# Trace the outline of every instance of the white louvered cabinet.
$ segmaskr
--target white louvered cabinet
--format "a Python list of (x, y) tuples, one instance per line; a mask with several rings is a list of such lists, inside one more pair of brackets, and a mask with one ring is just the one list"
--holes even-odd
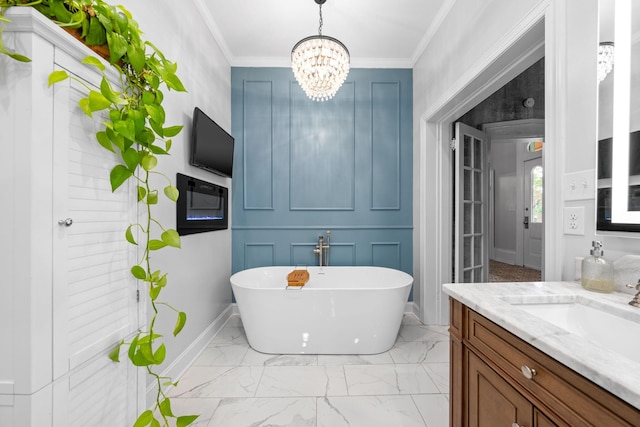
[(4, 39), (11, 48), (27, 54), (34, 61), (27, 64), (17, 63), (5, 57), (0, 58), (0, 176), (3, 187), (0, 219), (3, 225), (0, 260), (3, 275), (0, 290), (0, 426), (123, 426), (132, 424), (142, 404), (144, 381), (137, 370), (128, 363), (112, 363), (107, 356), (109, 349), (121, 339), (131, 335), (144, 317), (136, 301), (136, 283), (128, 272), (136, 260), (136, 250), (123, 239), (128, 224), (136, 222), (137, 211), (134, 188), (124, 186), (115, 193), (110, 191), (109, 172), (117, 158), (97, 145), (94, 135), (101, 121), (99, 117), (87, 118), (77, 105), (85, 89), (79, 83), (71, 79), (47, 88), (47, 77), (54, 69), (64, 69), (91, 85), (98, 85), (100, 76), (79, 61), (90, 52), (55, 25), (29, 8), (14, 10), (8, 15), (13, 22), (5, 30)]

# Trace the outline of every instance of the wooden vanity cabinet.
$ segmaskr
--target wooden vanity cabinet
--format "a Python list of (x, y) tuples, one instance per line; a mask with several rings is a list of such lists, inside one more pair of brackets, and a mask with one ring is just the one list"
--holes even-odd
[(478, 427), (511, 427), (592, 426), (597, 427), (640, 426), (640, 411), (575, 372), (454, 299), (450, 299), (451, 316), (450, 323), (450, 426), (455, 427), (461, 426)]

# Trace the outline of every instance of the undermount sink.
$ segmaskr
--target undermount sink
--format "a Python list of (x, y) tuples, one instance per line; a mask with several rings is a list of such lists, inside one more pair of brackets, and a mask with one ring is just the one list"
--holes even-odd
[(600, 307), (593, 307), (593, 302), (579, 297), (574, 297), (569, 300), (561, 298), (559, 302), (539, 302), (532, 303), (524, 301), (509, 302), (513, 305), (545, 321), (574, 334), (581, 336), (597, 345), (635, 361), (640, 361), (640, 313), (634, 313), (628, 314), (624, 317), (604, 306)]

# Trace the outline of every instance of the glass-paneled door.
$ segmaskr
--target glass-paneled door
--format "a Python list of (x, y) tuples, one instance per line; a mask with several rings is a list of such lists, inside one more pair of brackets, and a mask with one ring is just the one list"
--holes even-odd
[(455, 153), (455, 219), (455, 281), (468, 283), (487, 282), (489, 265), (488, 254), (488, 203), (489, 199), (487, 149), (488, 138), (483, 132), (457, 121), (455, 125), (456, 144)]

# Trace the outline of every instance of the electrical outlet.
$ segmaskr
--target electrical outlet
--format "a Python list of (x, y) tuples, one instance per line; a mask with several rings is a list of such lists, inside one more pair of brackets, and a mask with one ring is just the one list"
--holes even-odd
[(564, 207), (563, 226), (564, 234), (577, 235), (584, 235), (584, 206), (578, 207)]
[(564, 200), (580, 200), (595, 199), (596, 195), (595, 180), (595, 169), (582, 171), (573, 173), (564, 174)]

